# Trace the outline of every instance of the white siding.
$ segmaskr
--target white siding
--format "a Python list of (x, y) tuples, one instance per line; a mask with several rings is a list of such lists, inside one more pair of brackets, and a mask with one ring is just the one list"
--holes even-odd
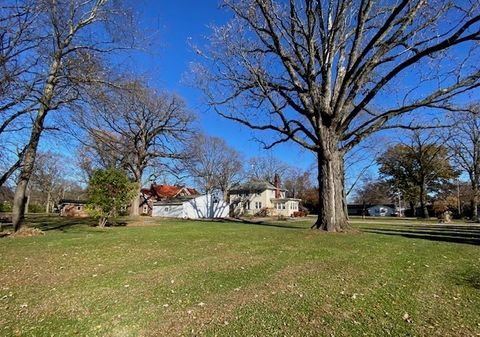
[(368, 212), (370, 215), (371, 216), (392, 216), (394, 213), (394, 209), (393, 209), (390, 207), (382, 205), (378, 205), (368, 208)]
[(229, 213), (229, 204), (218, 198), (216, 198), (211, 195), (204, 195), (188, 201), (184, 203), (184, 208), (186, 217), (194, 219), (197, 218), (223, 218), (228, 217)]
[(183, 205), (155, 205), (153, 206), (152, 215), (154, 217), (168, 217), (183, 218), (184, 216)]
[(224, 218), (229, 216), (229, 204), (218, 198), (215, 198), (210, 195), (204, 195), (184, 202), (180, 205), (153, 205), (152, 216), (157, 217), (165, 217), (188, 218), (192, 219), (209, 218)]

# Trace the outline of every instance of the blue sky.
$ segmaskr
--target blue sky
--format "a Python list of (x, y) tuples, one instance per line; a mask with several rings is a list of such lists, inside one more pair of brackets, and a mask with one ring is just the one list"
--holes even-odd
[[(236, 123), (222, 118), (214, 112), (208, 110), (199, 91), (185, 83), (188, 76), (189, 64), (196, 59), (196, 55), (191, 46), (193, 44), (201, 46), (210, 32), (209, 25), (226, 23), (231, 18), (231, 14), (219, 8), (219, 0), (207, 0), (197, 1), (189, 0), (165, 1), (145, 0), (137, 5), (141, 20), (140, 27), (148, 32), (156, 32), (154, 36), (155, 46), (146, 54), (135, 56), (135, 70), (146, 75), (155, 87), (162, 88), (177, 93), (185, 99), (192, 110), (198, 115), (200, 126), (207, 134), (224, 138), (229, 145), (244, 153), (248, 157), (267, 154), (260, 144), (254, 141), (252, 132)], [(306, 169), (313, 163), (313, 155), (294, 144), (284, 144), (272, 150), (272, 154), (289, 164)]]
[[(247, 157), (266, 155), (272, 155), (289, 164), (304, 169), (309, 169), (314, 161), (312, 154), (293, 143), (281, 144), (269, 152), (263, 150), (262, 145), (254, 141), (252, 131), (232, 121), (226, 120), (207, 108), (203, 100), (201, 92), (185, 83), (190, 63), (198, 59), (196, 54), (191, 45), (197, 45), (201, 47), (206, 42), (204, 38), (212, 34), (209, 25), (216, 24), (222, 25), (231, 19), (231, 14), (219, 8), (219, 0), (179, 0), (175, 1), (159, 0), (132, 1), (139, 16), (139, 28), (152, 39), (153, 45), (144, 52), (134, 53), (127, 62), (132, 72), (144, 75), (154, 87), (176, 93), (185, 99), (190, 109), (197, 114), (200, 127), (207, 134), (224, 138), (228, 144), (241, 152)], [(388, 131), (380, 134), (369, 140), (374, 143), (374, 148), (385, 149), (391, 141), (398, 141), (405, 133)], [(395, 85), (402, 88), (412, 85), (411, 80), (416, 79), (414, 72), (401, 75), (396, 81)], [(393, 103), (402, 97), (395, 97), (396, 91), (388, 91), (378, 96), (378, 104)], [(353, 178), (363, 164), (359, 164), (352, 168)], [(361, 151), (368, 163), (373, 154)], [(475, 91), (464, 98), (472, 100), (479, 91)], [(460, 56), (466, 53), (462, 46), (457, 48)], [(376, 168), (374, 165), (371, 170), (371, 175), (376, 175)], [(429, 67), (428, 63), (421, 63), (419, 68)], [(425, 113), (414, 115), (427, 118)], [(416, 93), (422, 93), (422, 89), (417, 88)]]

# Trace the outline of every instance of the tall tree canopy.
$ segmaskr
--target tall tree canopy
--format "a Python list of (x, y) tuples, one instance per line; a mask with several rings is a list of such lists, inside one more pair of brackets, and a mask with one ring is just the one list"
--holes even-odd
[(440, 138), (429, 135), (422, 135), (418, 131), (413, 133), (408, 143), (406, 142), (390, 147), (377, 161), (380, 166), (379, 172), (386, 177), (393, 191), (399, 191), (402, 195), (404, 200), (412, 201), (412, 194), (416, 194), (418, 200), (422, 209), (423, 217), (428, 218), (427, 201), (429, 192), (437, 191), (451, 179), (457, 177), (458, 173), (454, 170), (449, 161), (450, 158), (447, 147), (438, 142)]
[(393, 197), (393, 192), (389, 183), (385, 181), (381, 180), (375, 180), (365, 179), (364, 184), (355, 191), (354, 202), (358, 204), (379, 204), (392, 203)]
[(282, 179), (284, 179), (292, 168), (287, 164), (275, 157), (271, 154), (264, 156), (256, 156), (251, 158), (248, 162), (248, 166), (246, 174), (248, 179), (253, 179), (264, 180), (274, 184), (275, 176), (278, 175)]
[[(22, 226), (25, 210), (25, 193), (33, 171), (40, 138), (47, 126), (48, 117), (51, 112), (80, 101), (99, 85), (111, 85), (115, 83), (112, 79), (112, 67), (108, 66), (109, 57), (115, 51), (131, 47), (135, 30), (130, 24), (136, 21), (131, 18), (131, 12), (123, 1), (103, 0), (32, 0), (26, 1), (6, 0), (4, 8), (20, 11), (29, 23), (29, 37), (27, 41), (34, 41), (23, 45), (31, 46), (26, 54), (18, 53), (13, 57), (12, 64), (22, 64), (27, 60), (33, 60), (24, 78), (33, 89), (32, 94), (24, 101), (31, 102), (27, 111), (32, 113), (31, 119), (26, 127), (26, 133), (23, 147), (20, 152), (21, 166), (17, 181), (12, 214), (12, 222), (16, 231)], [(10, 10), (1, 10), (0, 22), (10, 14)], [(14, 29), (19, 31), (23, 21), (19, 23), (13, 19)]]
[(427, 114), (431, 108), (442, 109), (447, 108), (455, 97), (478, 86), (480, 82), (478, 42), (480, 35), (480, 14), (478, 2), (431, 1), (419, 0), (384, 1), (364, 0), (296, 0), (284, 1), (262, 0), (226, 0), (223, 5), (235, 16), (227, 25), (215, 27), (208, 47), (199, 53), (206, 56), (204, 63), (194, 67), (198, 82), (219, 114), (255, 130), (267, 131), (278, 136), (266, 144), (267, 148), (283, 142), (292, 141), (315, 153), (318, 159), (319, 213), (316, 227), (328, 231), (341, 231), (349, 228), (345, 204), (343, 158), (346, 152), (375, 131), (387, 128), (418, 126), (408, 113)]
[(167, 167), (169, 159), (183, 159), (185, 155), (185, 145), (189, 144), (194, 130), (194, 115), (187, 107), (183, 99), (179, 96), (157, 91), (136, 81), (132, 81), (121, 85), (117, 88), (103, 92), (94, 97), (87, 110), (80, 110), (74, 118), (77, 125), (86, 132), (83, 151), (86, 155), (82, 163), (91, 168), (115, 168), (125, 170), (131, 178), (137, 185), (137, 193), (132, 200), (131, 215), (138, 215), (140, 191), (145, 172), (148, 168), (161, 167)]
[(229, 146), (223, 139), (216, 137), (211, 137), (199, 134), (193, 138), (188, 152), (184, 162), (185, 169), (194, 179), (204, 192), (211, 193), (215, 191), (219, 191), (223, 193), (225, 199), (232, 185), (240, 180), (243, 172), (243, 163), (241, 154)]

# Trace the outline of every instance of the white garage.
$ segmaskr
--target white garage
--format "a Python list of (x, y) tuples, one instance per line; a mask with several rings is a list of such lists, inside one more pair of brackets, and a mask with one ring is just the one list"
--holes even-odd
[(208, 219), (217, 218), (224, 218), (229, 216), (229, 204), (218, 197), (210, 195), (201, 195), (203, 196), (191, 197), (187, 197), (176, 199), (161, 201), (159, 201), (153, 204), (152, 217), (163, 217), (184, 218), (193, 219), (210, 218)]

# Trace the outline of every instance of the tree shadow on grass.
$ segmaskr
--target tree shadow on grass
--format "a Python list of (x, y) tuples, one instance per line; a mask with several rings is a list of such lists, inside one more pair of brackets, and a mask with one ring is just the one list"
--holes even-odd
[(224, 223), (230, 223), (243, 224), (257, 226), (273, 227), (277, 228), (298, 229), (303, 229), (303, 230), (307, 229), (307, 227), (300, 225), (295, 225), (286, 221), (283, 223), (278, 222), (262, 221), (258, 220), (238, 219), (217, 219), (219, 220), (215, 220), (215, 222)]
[(476, 226), (467, 226), (433, 225), (423, 226), (425, 227), (411, 225), (404, 226), (399, 227), (364, 227), (360, 229), (364, 232), (385, 235), (400, 236), (408, 238), (422, 239), (434, 241), (439, 241), (466, 244), (480, 245), (480, 227)]
[[(49, 223), (47, 222), (33, 224), (33, 227), (37, 228), (43, 231), (63, 231), (74, 228), (89, 227), (97, 227), (98, 223), (98, 220), (90, 218), (64, 218), (63, 221), (59, 222), (58, 221)], [(106, 227), (124, 227), (128, 225), (127, 221), (123, 220), (119, 220), (113, 221), (107, 223)]]
[[(53, 231), (59, 231), (63, 232), (72, 229), (77, 229), (94, 226), (95, 220), (87, 218), (63, 218), (51, 216), (40, 217), (36, 216), (37, 217), (31, 217), (26, 219), (25, 224), (25, 228), (35, 228), (40, 230), (44, 232)], [(3, 236), (8, 236), (9, 232), (13, 231), (13, 227), (12, 223), (2, 223), (2, 230)]]
[(472, 267), (462, 272), (456, 273), (454, 276), (454, 280), (457, 285), (464, 285), (480, 290), (480, 270), (479, 270)]
[(85, 227), (86, 226), (90, 227), (95, 225), (95, 220), (86, 218), (62, 218), (61, 221), (56, 219), (52, 221), (30, 222), (28, 225), (39, 229), (43, 231), (64, 231), (73, 228)]

